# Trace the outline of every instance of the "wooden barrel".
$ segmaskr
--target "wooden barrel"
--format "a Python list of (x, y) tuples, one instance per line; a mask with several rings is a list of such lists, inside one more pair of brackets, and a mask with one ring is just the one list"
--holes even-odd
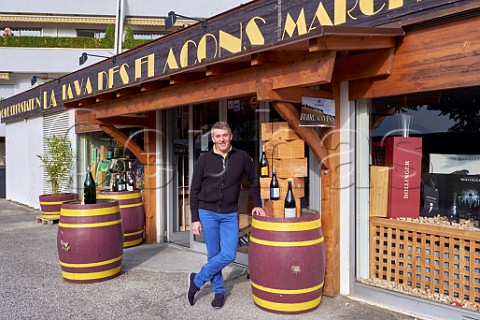
[(42, 212), (42, 216), (46, 218), (59, 219), (60, 215), (61, 206), (63, 202), (77, 199), (78, 194), (74, 193), (61, 193), (63, 194), (53, 195), (54, 194), (48, 195), (40, 195), (39, 198), (40, 207)]
[(308, 312), (317, 308), (321, 301), (324, 282), (326, 262), (324, 240), (320, 216), (320, 214), (294, 218), (282, 218), (253, 216), (249, 244), (248, 260), (250, 281), (254, 303), (260, 308), (269, 312), (291, 314)]
[(123, 230), (121, 217), (117, 200), (98, 200), (96, 204), (90, 204), (82, 205), (79, 200), (63, 203), (61, 209), (57, 239), (57, 246), (63, 278), (68, 282), (79, 283), (99, 282), (113, 278), (120, 274), (123, 251)]
[(124, 248), (140, 245), (144, 241), (145, 221), (145, 212), (141, 193), (139, 190), (115, 192), (105, 191), (101, 190), (98, 194), (98, 199), (112, 199), (118, 201), (124, 229)]

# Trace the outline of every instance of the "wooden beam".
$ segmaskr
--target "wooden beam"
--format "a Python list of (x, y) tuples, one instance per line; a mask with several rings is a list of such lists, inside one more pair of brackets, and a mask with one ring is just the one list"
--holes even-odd
[(133, 86), (125, 88), (119, 89), (116, 93), (116, 97), (123, 97), (132, 95), (140, 93), (142, 88), (141, 87), (140, 85), (136, 85), (138, 86)]
[[(341, 174), (340, 157), (340, 134), (338, 128), (340, 128), (340, 120), (338, 116), (336, 118), (335, 130), (329, 130), (328, 134), (323, 135), (323, 141), (328, 151), (329, 170), (322, 169), (320, 173), (321, 183), (321, 201), (322, 227), (324, 236), (326, 253), (326, 273), (324, 283), (323, 294), (332, 297), (338, 295), (340, 291), (340, 187), (339, 180)], [(340, 115), (340, 96), (339, 83), (335, 82), (333, 86), (334, 94), (334, 98), (336, 102), (336, 114)]]
[(187, 73), (182, 73), (170, 76), (170, 85), (174, 85), (186, 83), (202, 79), (206, 77), (205, 73), (201, 72), (185, 72)]
[(132, 140), (125, 134), (121, 131), (115, 127), (111, 125), (103, 125), (103, 124), (99, 126), (103, 131), (115, 139), (133, 153), (138, 160), (144, 164), (147, 162), (147, 157), (141, 148)]
[(152, 81), (143, 83), (141, 87), (141, 91), (143, 92), (161, 89), (162, 88), (167, 87), (170, 85), (170, 81), (168, 80), (160, 80), (156, 81)]
[(277, 101), (293, 103), (302, 103), (302, 96), (314, 97), (319, 98), (332, 99), (332, 92), (325, 91), (299, 87), (274, 90), (273, 91), (271, 82), (258, 83), (257, 93), (257, 97), (258, 101)]
[(165, 109), (185, 105), (196, 104), (242, 96), (256, 94), (258, 82), (272, 82), (272, 88), (277, 89), (308, 86), (312, 85), (330, 83), (333, 72), (335, 57), (335, 52), (323, 52), (308, 55), (301, 59), (289, 64), (271, 66), (266, 65), (218, 76), (165, 88), (160, 90), (153, 91), (148, 94), (141, 94), (102, 103), (96, 105), (97, 118), (102, 118), (141, 112), (146, 112), (161, 109)]
[(156, 178), (156, 171), (157, 167), (156, 162), (156, 112), (150, 112), (148, 116), (148, 126), (144, 133), (144, 147), (145, 151), (144, 174), (144, 197), (145, 219), (145, 237), (147, 243), (153, 243), (157, 240), (163, 243), (163, 239), (156, 239), (157, 230), (156, 221), (156, 195), (157, 191)]
[[(385, 78), (354, 81), (349, 82), (349, 99), (354, 100), (364, 98), (369, 98), (391, 96), (456, 88), (478, 86), (480, 70), (480, 49), (479, 34), (480, 16), (476, 16), (436, 26), (432, 28), (425, 28), (408, 32), (396, 49), (391, 75)], [(458, 35), (461, 29), (461, 36)]]
[(268, 51), (252, 54), (251, 59), (251, 66), (257, 66), (267, 64), (278, 63), (282, 63), (289, 62), (300, 59), (309, 53), (305, 51), (291, 51)]
[(338, 81), (349, 81), (390, 75), (392, 70), (395, 49), (393, 47), (389, 49), (384, 49), (371, 51), (343, 57), (337, 58), (335, 65), (335, 76)]
[(108, 93), (103, 93), (96, 96), (96, 102), (99, 102), (112, 100), (116, 98), (116, 96), (115, 92), (106, 92)]
[(325, 148), (322, 141), (316, 132), (312, 128), (306, 127), (299, 127), (299, 121), (300, 115), (297, 109), (293, 105), (289, 103), (273, 101), (273, 105), (275, 109), (283, 119), (287, 121), (292, 128), (298, 133), (312, 150), (315, 155), (317, 160), (324, 169), (329, 167), (327, 150)]
[(85, 98), (78, 101), (78, 106), (80, 107), (89, 106), (95, 103), (96, 103), (96, 97), (88, 97), (90, 98)]
[(244, 69), (250, 66), (250, 62), (240, 62), (236, 63), (220, 63), (208, 66), (207, 65), (206, 72), (206, 76), (214, 76), (221, 75), (239, 70)]
[(389, 36), (379, 37), (381, 36), (373, 37), (364, 36), (360, 37), (350, 37), (328, 36), (308, 40), (309, 42), (309, 52), (334, 51), (366, 50), (380, 49), (393, 48), (395, 47), (395, 37)]

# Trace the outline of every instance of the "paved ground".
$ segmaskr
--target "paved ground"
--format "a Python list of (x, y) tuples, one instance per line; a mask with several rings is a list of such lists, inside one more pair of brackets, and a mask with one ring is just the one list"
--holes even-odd
[(0, 199), (0, 319), (18, 320), (23, 319), (80, 319), (84, 320), (113, 319), (119, 320), (190, 319), (252, 319), (267, 320), (271, 319), (360, 320), (374, 320), (378, 319), (405, 320), (413, 318), (341, 296), (330, 298), (324, 297), (319, 307), (315, 311), (300, 315), (277, 315), (260, 310), (253, 304), (249, 283), (245, 276), (245, 269), (238, 266), (232, 266), (225, 272), (228, 294), (225, 308), (215, 311), (210, 305), (213, 295), (208, 287), (203, 289), (198, 295), (197, 303), (192, 307), (188, 305), (185, 296), (188, 272), (197, 271), (206, 260), (205, 256), (186, 249), (166, 244), (143, 245), (125, 250), (121, 275), (112, 280), (91, 284), (72, 284), (64, 281), (61, 275), (56, 246), (58, 225), (44, 225), (35, 221), (39, 211)]

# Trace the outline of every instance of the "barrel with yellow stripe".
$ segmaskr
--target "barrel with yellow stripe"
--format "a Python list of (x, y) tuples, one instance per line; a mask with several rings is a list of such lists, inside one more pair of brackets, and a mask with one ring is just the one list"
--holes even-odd
[(57, 246), (63, 278), (68, 282), (81, 283), (98, 282), (111, 279), (120, 274), (123, 251), (123, 234), (122, 221), (117, 200), (98, 200), (96, 204), (82, 204), (78, 201), (73, 201), (62, 204), (57, 237)]
[(139, 190), (129, 191), (113, 192), (101, 190), (98, 194), (98, 199), (112, 199), (118, 201), (122, 218), (124, 231), (124, 248), (140, 245), (144, 241), (145, 219), (145, 212), (141, 193)]
[(305, 313), (313, 310), (318, 307), (321, 301), (324, 283), (326, 258), (324, 240), (320, 216), (319, 214), (309, 216), (293, 218), (279, 218), (254, 215), (252, 219), (248, 258), (249, 273), (254, 303), (260, 308), (270, 312), (288, 314)]
[(56, 195), (51, 194), (47, 195), (40, 195), (39, 198), (40, 207), (42, 212), (42, 217), (46, 218), (59, 219), (62, 202), (63, 203), (67, 201), (76, 200), (78, 195), (75, 193), (64, 193)]

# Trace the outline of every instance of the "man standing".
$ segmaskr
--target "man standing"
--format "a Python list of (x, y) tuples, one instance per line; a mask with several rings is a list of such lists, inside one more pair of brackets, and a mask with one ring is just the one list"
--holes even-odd
[(207, 251), (208, 262), (202, 268), (199, 273), (190, 273), (187, 297), (190, 305), (195, 305), (194, 296), (206, 282), (211, 282), (215, 296), (212, 302), (212, 308), (222, 308), (225, 301), (225, 289), (223, 285), (222, 269), (235, 260), (238, 241), (238, 200), (240, 192), (242, 178), (245, 174), (249, 181), (254, 203), (252, 214), (266, 215), (261, 205), (259, 179), (250, 156), (246, 152), (232, 147), (231, 142), (233, 135), (229, 126), (226, 122), (217, 122), (212, 126), (211, 134), (214, 145), (212, 150), (200, 156), (195, 165), (190, 188), (191, 227), (194, 235), (199, 236), (203, 230)]

